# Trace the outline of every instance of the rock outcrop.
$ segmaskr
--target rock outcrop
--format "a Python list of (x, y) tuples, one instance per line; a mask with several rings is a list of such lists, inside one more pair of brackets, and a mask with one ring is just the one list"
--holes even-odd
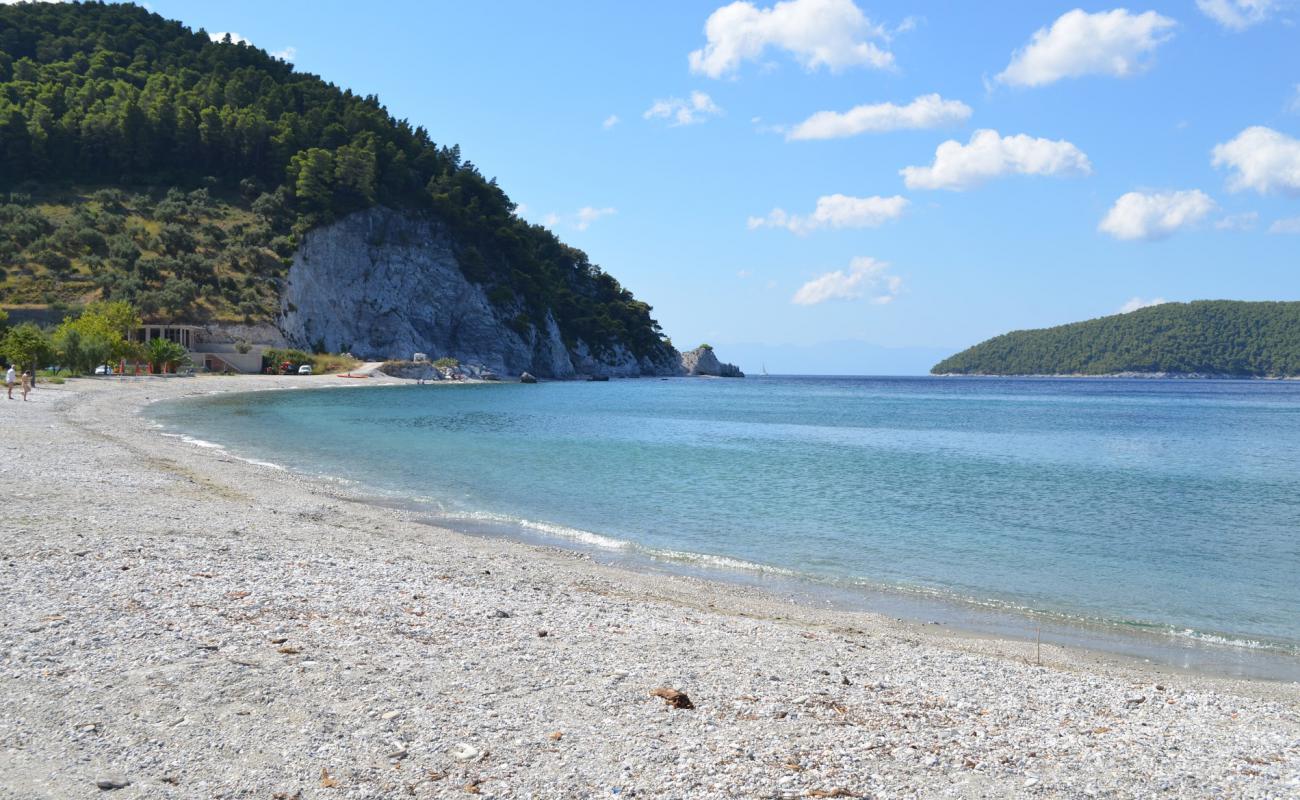
[(521, 334), (515, 321), (520, 309), (499, 307), (491, 301), (483, 287), (466, 279), (457, 260), (455, 242), (442, 224), (428, 216), (374, 206), (309, 232), (294, 257), (282, 295), (279, 329), (292, 346), (350, 352), (367, 360), (409, 359), (418, 351), (434, 358), (451, 357), (501, 375), (517, 375), (526, 371), (545, 378), (571, 378), (583, 375), (626, 377), (681, 374), (677, 353), (665, 344), (661, 351), (638, 359), (623, 343), (597, 348), (577, 338), (570, 349), (554, 317), (548, 312), (541, 324), (529, 324)]
[(388, 361), (379, 366), (379, 371), (388, 376), (411, 380), (438, 381), (443, 379), (443, 373), (427, 361)]
[(739, 377), (744, 377), (743, 373), (736, 365), (720, 362), (710, 345), (704, 344), (693, 350), (681, 353), (681, 366), (684, 374), (694, 376)]

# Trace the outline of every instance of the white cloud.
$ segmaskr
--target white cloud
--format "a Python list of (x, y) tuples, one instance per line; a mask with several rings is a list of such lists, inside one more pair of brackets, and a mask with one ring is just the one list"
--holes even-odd
[(607, 130), (615, 126), (621, 121), (618, 115), (612, 114), (606, 117), (602, 123), (602, 128)]
[(1214, 226), (1216, 230), (1235, 231), (1244, 231), (1253, 230), (1258, 222), (1259, 212), (1251, 211), (1227, 215), (1215, 222)]
[(1274, 234), (1300, 234), (1300, 217), (1278, 219), (1269, 226), (1269, 233)]
[(825, 66), (833, 72), (851, 66), (866, 65), (878, 68), (892, 68), (894, 56), (869, 40), (887, 41), (888, 33), (881, 27), (871, 22), (851, 0), (788, 0), (776, 3), (770, 8), (759, 8), (751, 2), (738, 0), (714, 11), (705, 22), (706, 46), (690, 53), (688, 59), (692, 72), (716, 78), (735, 72), (744, 61), (760, 59), (768, 48), (784, 49), (809, 71)]
[(779, 208), (774, 209), (765, 217), (749, 217), (747, 225), (752, 230), (764, 227), (774, 227), (785, 228), (800, 236), (819, 229), (857, 228), (876, 227), (888, 221), (899, 218), (910, 202), (902, 196), (882, 197), (851, 197), (839, 193), (818, 198), (815, 210), (809, 216), (790, 214)]
[(1118, 199), (1098, 226), (1098, 230), (1121, 240), (1143, 240), (1152, 241), (1166, 238), (1181, 228), (1193, 225), (1203, 219), (1217, 207), (1214, 201), (1199, 189), (1152, 193), (1130, 192), (1123, 195)]
[(1279, 190), (1289, 194), (1300, 194), (1300, 141), (1267, 127), (1254, 126), (1244, 130), (1229, 142), (1214, 146), (1212, 153), (1214, 167), (1227, 167), (1235, 171), (1228, 179), (1228, 189), (1233, 192), (1249, 189), (1264, 194)]
[(1151, 11), (1135, 15), (1123, 9), (1088, 14), (1078, 8), (1062, 15), (1048, 28), (1042, 28), (1034, 33), (1030, 43), (1015, 53), (1006, 69), (996, 79), (1007, 84), (1021, 86), (1042, 86), (1064, 78), (1094, 74), (1124, 77), (1140, 72), (1147, 64), (1146, 57), (1171, 36), (1175, 21)]
[(584, 231), (594, 222), (604, 217), (616, 214), (616, 209), (611, 207), (598, 208), (588, 206), (582, 208), (577, 212), (576, 219), (573, 225), (578, 231)]
[(1087, 175), (1093, 171), (1088, 157), (1072, 143), (1032, 137), (1024, 134), (1003, 137), (995, 130), (976, 130), (966, 146), (955, 140), (944, 141), (936, 150), (934, 162), (929, 166), (909, 166), (900, 171), (908, 188), (961, 190), (974, 187), (991, 179), (1010, 174), (1060, 176)]
[(723, 111), (714, 102), (708, 94), (700, 91), (692, 91), (689, 100), (674, 97), (655, 101), (643, 114), (644, 119), (671, 119), (673, 126), (689, 125), (706, 121), (710, 117), (721, 115)]
[(791, 130), (786, 137), (791, 140), (807, 140), (841, 138), (869, 132), (882, 132), (906, 129), (926, 129), (964, 121), (972, 115), (972, 109), (961, 101), (943, 99), (939, 94), (930, 94), (917, 98), (903, 107), (890, 102), (857, 106), (844, 113), (829, 111), (817, 112)]
[(251, 46), (252, 42), (239, 34), (234, 32), (209, 32), (210, 41), (217, 42), (222, 42), (226, 36), (230, 37), (233, 44), (243, 44)]
[(274, 57), (285, 61), (292, 62), (296, 57), (296, 47), (289, 46), (277, 51), (275, 51), (270, 54)]
[(832, 299), (854, 300), (870, 294), (872, 304), (887, 304), (897, 297), (902, 288), (902, 278), (887, 274), (888, 264), (869, 257), (855, 257), (850, 263), (848, 270), (838, 270), (820, 275), (799, 288), (792, 297), (791, 302), (798, 305), (816, 305)]
[(1164, 304), (1168, 302), (1164, 297), (1157, 297), (1149, 299), (1144, 299), (1136, 296), (1131, 298), (1119, 309), (1118, 313), (1125, 314), (1143, 308)]
[(1275, 0), (1197, 0), (1196, 4), (1200, 11), (1224, 27), (1234, 31), (1241, 31), (1266, 20), (1281, 5)]
[[(572, 213), (558, 213), (553, 211), (542, 214), (537, 218), (536, 223), (553, 230), (562, 226), (579, 231), (586, 231), (594, 222), (617, 213), (615, 208), (585, 206)], [(522, 218), (531, 211), (527, 206), (520, 204), (516, 209), (516, 214)]]

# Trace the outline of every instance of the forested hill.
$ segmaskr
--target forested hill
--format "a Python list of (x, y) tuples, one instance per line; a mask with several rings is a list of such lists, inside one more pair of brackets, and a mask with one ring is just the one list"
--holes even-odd
[(150, 316), (265, 321), (275, 314), (277, 289), (305, 232), (375, 204), (429, 214), (453, 232), (462, 272), (523, 328), (552, 312), (567, 342), (579, 337), (595, 347), (618, 341), (639, 355), (660, 356), (668, 349), (647, 306), (549, 231), (521, 220), (507, 194), (462, 156), (458, 146), (437, 145), (425, 129), (392, 117), (376, 97), (355, 95), (244, 43), (220, 42), (137, 6), (113, 3), (0, 3), (0, 304), (76, 304), (96, 299), (126, 299)]
[(1188, 303), (1167, 303), (1127, 313), (1045, 329), (1017, 331), (998, 336), (952, 356), (933, 367), (933, 374), (1036, 375), (1102, 375), (1122, 373), (1154, 373), (1262, 377), (1300, 376), (1300, 302), (1199, 301)]

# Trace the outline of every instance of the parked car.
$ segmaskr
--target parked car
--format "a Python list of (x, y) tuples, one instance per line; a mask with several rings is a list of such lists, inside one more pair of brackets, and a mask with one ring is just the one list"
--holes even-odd
[(305, 364), (299, 367), (297, 371), (299, 375), (311, 375), (313, 371), (311, 365)]
[(115, 374), (112, 365), (100, 365), (95, 368), (94, 374), (98, 376), (109, 375)]

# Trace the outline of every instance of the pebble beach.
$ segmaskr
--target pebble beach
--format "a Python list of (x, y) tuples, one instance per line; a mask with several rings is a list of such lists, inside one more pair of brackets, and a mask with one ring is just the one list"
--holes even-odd
[(1133, 662), (1081, 650), (967, 635), (872, 614), (810, 607), (756, 588), (619, 568), (567, 550), (464, 535), (432, 526), (413, 513), (373, 503), (350, 487), (247, 461), (228, 451), (163, 435), (147, 421), (150, 403), (191, 394), (379, 383), (334, 378), (249, 376), (127, 380), (87, 379), (37, 386), (27, 403), (3, 401), (0, 555), (0, 798), (386, 798), (390, 797), (709, 798), (1300, 797), (1300, 684), (1226, 679)]

